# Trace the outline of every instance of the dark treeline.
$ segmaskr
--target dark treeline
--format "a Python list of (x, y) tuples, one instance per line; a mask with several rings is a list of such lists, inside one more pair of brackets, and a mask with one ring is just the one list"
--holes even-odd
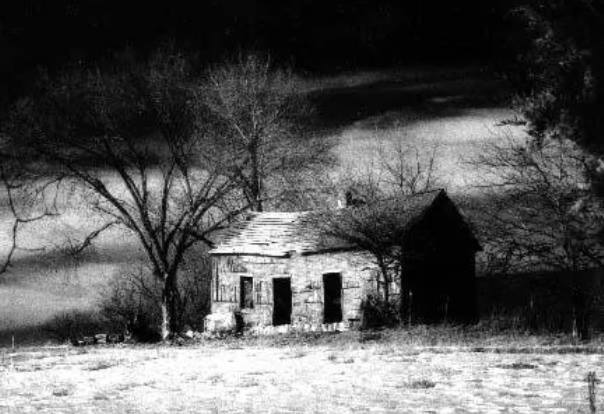
[(451, 2), (431, 0), (210, 0), (193, 2), (125, 0), (4, 0), (0, 6), (0, 71), (3, 101), (19, 92), (39, 67), (57, 68), (67, 61), (97, 59), (109, 56), (115, 51), (128, 47), (138, 53), (146, 53), (161, 41), (171, 39), (198, 52), (204, 61), (210, 61), (243, 49), (255, 48), (270, 51), (275, 58), (295, 64), (298, 68), (315, 71), (433, 61), (457, 61), (471, 59), (488, 59), (500, 54), (501, 48), (505, 46), (505, 14), (514, 0), (470, 0)]

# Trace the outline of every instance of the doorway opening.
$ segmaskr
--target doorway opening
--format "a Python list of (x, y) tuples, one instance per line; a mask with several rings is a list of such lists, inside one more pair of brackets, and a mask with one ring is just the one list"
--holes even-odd
[(292, 301), (291, 279), (289, 278), (273, 278), (273, 325), (283, 325), (291, 323)]
[(323, 275), (324, 297), (324, 323), (336, 323), (342, 321), (342, 278), (340, 273), (329, 273)]

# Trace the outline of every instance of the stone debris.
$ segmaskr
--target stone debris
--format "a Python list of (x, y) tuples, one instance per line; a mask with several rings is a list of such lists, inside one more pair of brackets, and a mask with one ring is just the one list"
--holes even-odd
[(96, 345), (97, 344), (106, 344), (107, 342), (107, 334), (96, 334), (94, 337)]
[(236, 326), (235, 316), (233, 312), (228, 312), (224, 313), (215, 313), (207, 315), (204, 321), (204, 326), (206, 331), (217, 332), (223, 332), (232, 331)]
[(111, 343), (113, 344), (123, 342), (125, 341), (125, 338), (123, 334), (109, 334), (107, 337), (107, 343)]
[(108, 344), (114, 344), (121, 343), (125, 341), (125, 336), (122, 334), (114, 334), (100, 333), (93, 336), (84, 336), (80, 338), (72, 338), (71, 342), (73, 346), (86, 346)]

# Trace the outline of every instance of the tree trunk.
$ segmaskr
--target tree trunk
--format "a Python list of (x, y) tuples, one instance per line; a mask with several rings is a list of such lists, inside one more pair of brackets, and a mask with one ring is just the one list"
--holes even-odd
[(166, 341), (170, 338), (171, 334), (169, 320), (170, 318), (168, 302), (165, 292), (162, 296), (162, 300), (161, 307), (162, 314), (161, 335), (162, 341)]
[(162, 298), (161, 309), (162, 313), (161, 334), (162, 341), (166, 341), (173, 338), (178, 329), (176, 310), (177, 293), (176, 282), (176, 274), (164, 274), (163, 280), (164, 284), (162, 294)]
[(584, 278), (579, 277), (577, 270), (573, 269), (572, 274), (572, 289), (573, 323), (576, 328), (579, 340), (589, 340), (591, 335), (590, 334), (591, 322), (590, 318), (593, 304), (590, 297), (591, 293), (588, 293), (590, 289), (589, 285)]
[(260, 169), (258, 155), (258, 151), (257, 144), (254, 144), (251, 150), (252, 175), (251, 180), (251, 191), (253, 199), (252, 202), (254, 211), (263, 212), (263, 207), (261, 195), (262, 191), (262, 184), (260, 174)]
[[(383, 259), (379, 258), (378, 261), (378, 265), (384, 281), (384, 287), (383, 291), (384, 297), (383, 296), (384, 303), (388, 303), (389, 301), (389, 282), (388, 269)], [(379, 286), (380, 284), (378, 280), (378, 294), (380, 293), (379, 290)]]
[(410, 324), (411, 311), (410, 306), (411, 306), (410, 299), (410, 290), (408, 284), (404, 282), (403, 278), (401, 275), (400, 307), (399, 311), (400, 315), (402, 321), (405, 321), (409, 326)]
[(591, 326), (589, 305), (586, 300), (581, 294), (577, 294), (575, 298), (575, 302), (573, 308), (573, 315), (574, 319), (573, 324), (576, 330), (576, 334), (581, 341), (585, 341), (590, 339), (590, 324)]
[(389, 290), (390, 288), (388, 279), (386, 279), (384, 285), (384, 300), (387, 305), (389, 302)]

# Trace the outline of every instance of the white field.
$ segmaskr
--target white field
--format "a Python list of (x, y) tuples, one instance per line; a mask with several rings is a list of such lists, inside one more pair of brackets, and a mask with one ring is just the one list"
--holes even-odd
[(388, 153), (388, 148), (394, 148), (400, 142), (410, 142), (419, 148), (427, 148), (436, 147), (435, 170), (447, 190), (452, 193), (465, 193), (473, 190), (472, 186), (479, 184), (478, 175), (470, 163), (485, 143), (524, 135), (524, 131), (518, 127), (496, 125), (503, 120), (512, 118), (515, 114), (507, 108), (486, 108), (466, 109), (452, 117), (428, 119), (416, 119), (405, 124), (376, 128), (361, 122), (356, 123), (344, 129), (337, 137), (339, 143), (337, 150), (340, 160), (340, 174), (353, 172), (365, 174), (380, 168), (380, 156)]
[[(240, 347), (236, 342), (228, 344), (205, 344), (183, 347), (118, 347), (37, 349), (29, 352), (3, 352), (0, 361), (0, 412), (10, 414), (37, 413), (190, 413), (407, 413), (427, 412), (450, 413), (480, 413), (589, 412), (586, 374), (593, 370), (600, 379), (603, 374), (604, 354), (574, 354), (473, 352), (468, 348), (445, 348), (401, 346), (395, 342), (337, 345)], [(597, 405), (603, 406), (600, 395)]]

